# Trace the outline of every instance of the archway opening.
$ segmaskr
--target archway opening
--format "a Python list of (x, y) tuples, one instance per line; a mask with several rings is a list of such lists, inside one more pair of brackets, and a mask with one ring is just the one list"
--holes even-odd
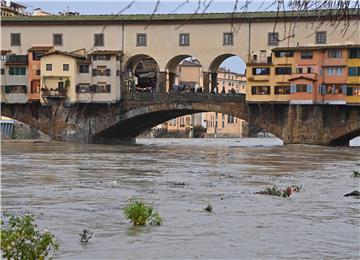
[(167, 77), (166, 82), (166, 92), (202, 92), (203, 88), (203, 68), (201, 62), (195, 57), (188, 55), (179, 55), (174, 57), (167, 63), (166, 68)]
[(125, 70), (123, 74), (124, 80), (124, 84), (126, 91), (131, 92), (154, 92), (158, 90), (159, 67), (156, 61), (151, 57), (147, 55), (139, 54), (141, 55), (136, 55), (132, 57), (128, 60), (124, 66)]

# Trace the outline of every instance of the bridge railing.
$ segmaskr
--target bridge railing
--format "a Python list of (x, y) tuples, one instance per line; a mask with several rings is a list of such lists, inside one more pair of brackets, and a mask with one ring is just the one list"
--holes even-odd
[(168, 92), (164, 93), (154, 92), (147, 92), (145, 93), (128, 93), (124, 94), (122, 98), (123, 100), (136, 101), (178, 101), (182, 100), (188, 102), (200, 102), (204, 101), (223, 102), (238, 102), (245, 103), (245, 94), (237, 93), (216, 94), (210, 93), (201, 93), (185, 92), (187, 93), (179, 92)]

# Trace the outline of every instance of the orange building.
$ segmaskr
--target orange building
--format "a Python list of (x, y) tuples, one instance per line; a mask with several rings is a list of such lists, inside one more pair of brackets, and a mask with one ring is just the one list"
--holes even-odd
[(28, 50), (28, 80), (29, 82), (28, 86), (30, 86), (29, 97), (29, 101), (40, 101), (40, 73), (41, 75), (40, 66), (41, 68), (40, 59), (41, 55), (42, 55), (52, 50), (54, 48), (51, 46), (34, 46)]

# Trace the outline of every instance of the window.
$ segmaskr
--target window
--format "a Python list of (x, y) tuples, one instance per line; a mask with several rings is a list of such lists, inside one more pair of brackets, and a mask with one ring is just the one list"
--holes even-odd
[(327, 35), (326, 31), (322, 31), (320, 32), (316, 32), (315, 39), (315, 43), (318, 44), (325, 44), (327, 40)]
[(350, 48), (349, 51), (349, 58), (360, 58), (360, 48)]
[(98, 66), (97, 69), (93, 69), (92, 72), (92, 76), (111, 76), (111, 70), (106, 68), (107, 67), (102, 66)]
[(76, 93), (90, 93), (94, 92), (94, 88), (93, 85), (92, 85), (85, 83), (78, 83), (80, 84), (76, 85)]
[(277, 46), (279, 42), (279, 33), (277, 32), (271, 32), (273, 33), (268, 33), (268, 45), (271, 46)]
[(296, 87), (296, 92), (298, 93), (299, 92), (303, 92), (304, 93), (305, 92), (306, 94), (307, 90), (307, 85), (305, 84), (297, 84)]
[(275, 70), (275, 74), (278, 75), (290, 75), (292, 72), (292, 68), (290, 67), (276, 67)]
[(111, 58), (111, 56), (109, 55), (93, 55), (92, 58), (94, 60), (110, 60)]
[(341, 67), (330, 67), (326, 69), (328, 70), (327, 71), (328, 75), (343, 75), (343, 68)]
[(137, 34), (136, 37), (136, 46), (147, 46), (147, 39), (146, 34)]
[(233, 45), (233, 33), (224, 33), (223, 36), (223, 45)]
[(98, 93), (110, 93), (111, 91), (111, 86), (110, 84), (102, 83), (98, 83), (98, 85), (95, 85), (95, 92)]
[(328, 50), (328, 58), (342, 58), (342, 51), (338, 49), (333, 49), (335, 50)]
[(270, 95), (270, 86), (252, 86), (251, 91), (252, 91), (252, 95)]
[(27, 86), (25, 85), (5, 85), (5, 93), (12, 93), (23, 94), (27, 92)]
[(296, 69), (296, 73), (301, 74), (303, 73), (303, 68), (299, 67), (297, 68)]
[(32, 59), (35, 60), (40, 60), (41, 55), (45, 54), (42, 52), (33, 52), (32, 55)]
[(325, 87), (325, 93), (323, 94), (346, 94), (346, 85), (336, 85), (332, 84), (334, 85), (323, 85), (321, 86)]
[(19, 76), (24, 75), (26, 75), (26, 67), (9, 67), (9, 75)]
[(63, 41), (62, 34), (53, 34), (53, 45), (56, 46), (61, 46), (63, 45)]
[(294, 57), (294, 51), (275, 51), (275, 57)]
[(353, 87), (347, 86), (346, 93), (347, 96), (360, 96), (360, 87)]
[(46, 64), (46, 71), (52, 71), (52, 64)]
[(182, 46), (189, 46), (190, 44), (190, 34), (185, 34), (183, 33), (179, 35), (179, 45)]
[(286, 86), (287, 85), (283, 86), (275, 86), (275, 94), (277, 95), (281, 95), (290, 94), (290, 86)]
[(5, 70), (2, 68), (1, 69), (1, 75), (4, 75), (5, 74)]
[(21, 46), (21, 34), (19, 33), (11, 33), (11, 46)]
[(69, 64), (63, 64), (63, 71), (69, 71)]
[(360, 76), (360, 67), (349, 67), (348, 70), (348, 76)]
[(308, 74), (312, 73), (312, 68), (311, 67), (307, 67), (307, 73), (310, 73)]
[(79, 73), (89, 73), (89, 65), (85, 64), (80, 64), (79, 67)]
[(270, 75), (270, 68), (264, 67), (260, 67), (256, 68), (253, 68), (252, 70), (252, 74), (255, 75)]
[(39, 69), (36, 70), (36, 75), (39, 76), (41, 75), (41, 70)]
[(228, 115), (227, 118), (227, 123), (229, 124), (233, 124), (234, 122), (234, 117), (230, 115)]
[(302, 51), (301, 54), (301, 59), (312, 59), (313, 57), (313, 52), (311, 51)]
[(94, 46), (104, 46), (104, 34), (102, 33), (98, 33), (100, 34), (94, 34)]

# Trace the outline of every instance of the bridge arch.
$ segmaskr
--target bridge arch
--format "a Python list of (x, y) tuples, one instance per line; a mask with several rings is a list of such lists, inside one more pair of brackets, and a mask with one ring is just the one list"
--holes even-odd
[(126, 90), (132, 92), (141, 91), (154, 92), (157, 88), (158, 84), (159, 72), (159, 65), (157, 61), (152, 57), (148, 55), (144, 54), (137, 54), (132, 56), (126, 60), (123, 69), (123, 74), (124, 86)]
[[(187, 59), (192, 58), (194, 62), (194, 64), (200, 65), (199, 76), (196, 80), (199, 85), (202, 85), (202, 80), (203, 82), (202, 76), (203, 66), (200, 60), (193, 56), (188, 54), (180, 54), (171, 58), (167, 63), (165, 67), (165, 73), (167, 74), (166, 83), (166, 90), (169, 91), (171, 90), (173, 85), (175, 84), (177, 75), (178, 73), (178, 66)], [(189, 76), (197, 78), (195, 75), (189, 74)]]

